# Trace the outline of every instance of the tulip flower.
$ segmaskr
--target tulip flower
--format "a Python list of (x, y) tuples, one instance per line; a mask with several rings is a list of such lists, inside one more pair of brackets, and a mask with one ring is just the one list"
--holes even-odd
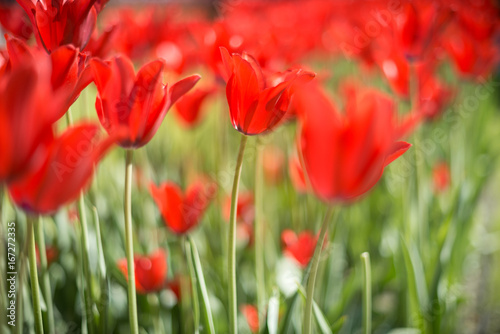
[(282, 179), (283, 171), (283, 167), (285, 159), (284, 153), (279, 147), (275, 146), (266, 146), (263, 150), (263, 169), (265, 178), (268, 182), (272, 184), (276, 184)]
[(435, 165), (432, 171), (433, 181), (434, 190), (438, 193), (442, 193), (449, 189), (451, 176), (450, 175), (450, 169), (447, 163), (443, 162), (442, 162)]
[(51, 88), (50, 79), (50, 64), (48, 59), (39, 59), (37, 63), (31, 62), (26, 62), (5, 72), (0, 78), (0, 146), (0, 182), (7, 181), (12, 181), (39, 167), (45, 156), (46, 144), (52, 140), (52, 124), (62, 116), (66, 110), (65, 105), (67, 94), (63, 91), (54, 92)]
[[(147, 256), (134, 256), (134, 261), (135, 281), (138, 292), (144, 294), (155, 292), (162, 290), (166, 285), (167, 274), (168, 270), (167, 265), (167, 256), (166, 252), (160, 249)], [(128, 278), (127, 271), (128, 273), (127, 259), (119, 259), (117, 263), (118, 267), (122, 272), (127, 280)]]
[(122, 128), (126, 128), (128, 135), (118, 143), (122, 148), (133, 149), (141, 147), (150, 141), (160, 126), (168, 110), (175, 102), (192, 88), (201, 77), (196, 74), (177, 82), (170, 87), (161, 83), (165, 66), (163, 62), (158, 60), (149, 63), (142, 67), (136, 75), (131, 61), (124, 56), (115, 58), (105, 62), (94, 58), (90, 64), (93, 71), (98, 93), (96, 101), (96, 108), (101, 124), (110, 135)]
[(394, 105), (392, 101), (380, 93), (373, 90), (368, 90), (364, 92), (351, 91), (347, 103), (345, 115), (339, 114), (328, 98), (316, 87), (311, 87), (304, 93), (308, 96), (310, 103), (309, 107), (304, 113), (300, 138), (300, 148), (303, 158), (304, 166), (312, 187), (318, 197), (329, 203), (351, 202), (367, 192), (375, 185), (382, 175), (383, 171), (386, 166), (404, 153), (411, 145), (398, 140), (398, 125), (395, 121)]
[(304, 231), (297, 235), (294, 231), (290, 230), (284, 230), (281, 235), (282, 242), (284, 247), (283, 254), (293, 259), (303, 268), (307, 267), (308, 264), (314, 253), (315, 248), (317, 243), (317, 237), (312, 233), (308, 231)]
[(79, 0), (65, 1), (31, 0), (17, 0), (28, 15), (31, 22), (38, 45), (50, 53), (59, 46), (71, 44), (75, 47), (83, 50), (88, 42), (96, 24), (97, 15), (107, 1), (93, 0), (83, 1)]
[(32, 62), (37, 63), (44, 57), (50, 59), (51, 69), (51, 84), (53, 91), (63, 90), (67, 92), (67, 103), (64, 109), (67, 109), (76, 101), (80, 94), (93, 80), (90, 67), (86, 66), (86, 56), (73, 47), (69, 45), (58, 47), (49, 55), (48, 55), (36, 48), (30, 47), (22, 40), (12, 37), (6, 36), (6, 41), (9, 58), (9, 65), (13, 68), (21, 65), (26, 62)]
[(17, 5), (18, 4), (8, 5), (0, 4), (0, 25), (7, 31), (15, 36), (24, 40), (28, 40), (31, 36), (33, 32), (30, 21), (27, 15), (22, 8)]
[(177, 102), (175, 106), (175, 110), (179, 118), (186, 127), (192, 127), (199, 123), (200, 119), (202, 115), (202, 106), (206, 99), (215, 92), (215, 86), (210, 88), (200, 88), (186, 94), (180, 98)]
[(258, 333), (259, 329), (259, 320), (258, 311), (256, 307), (252, 305), (246, 305), (248, 304), (240, 306), (241, 312), (244, 316), (247, 322), (248, 326), (252, 333)]
[[(243, 192), (238, 195), (237, 210), (237, 222), (242, 223), (252, 224), (255, 218), (254, 197), (252, 192)], [(230, 217), (231, 197), (227, 197), (227, 198), (224, 204), (223, 213), (224, 218), (229, 222)]]
[(262, 70), (255, 59), (243, 52), (243, 55), (235, 54), (231, 56), (225, 48), (221, 48), (221, 53), (225, 69), (225, 78), (227, 82), (226, 93), (229, 106), (231, 120), (235, 129), (246, 135), (256, 135), (271, 131), (279, 124), (287, 112), (296, 83), (311, 81), (316, 74), (298, 69), (292, 70), (276, 76), (266, 78)]
[(83, 124), (75, 127), (68, 128), (61, 136), (54, 138), (47, 143), (46, 153), (38, 159), (37, 168), (21, 178), (8, 183), (8, 191), (13, 202), (28, 213), (46, 215), (54, 213), (62, 206), (76, 199), (84, 188), (89, 184), (95, 166), (114, 142), (114, 138), (108, 137), (104, 139), (100, 138), (98, 125)]
[(152, 196), (160, 210), (166, 225), (170, 230), (177, 234), (186, 234), (199, 224), (204, 213), (215, 195), (216, 187), (212, 184), (201, 181), (196, 181), (189, 186), (184, 194), (177, 184), (170, 182), (164, 183), (159, 186), (152, 184), (150, 186), (150, 191)]

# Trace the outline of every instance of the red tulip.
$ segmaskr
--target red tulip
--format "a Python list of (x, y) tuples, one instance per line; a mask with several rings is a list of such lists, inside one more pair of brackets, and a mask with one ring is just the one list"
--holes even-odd
[(257, 333), (259, 330), (259, 320), (258, 311), (256, 307), (255, 306), (246, 304), (241, 306), (241, 311), (244, 316), (246, 319), (248, 326), (252, 333)]
[(57, 48), (49, 55), (48, 55), (36, 48), (29, 48), (24, 41), (16, 38), (6, 36), (6, 42), (9, 55), (9, 63), (10, 67), (21, 66), (23, 63), (30, 62), (38, 63), (43, 58), (50, 58), (51, 77), (51, 86), (54, 91), (63, 90), (67, 92), (67, 105), (64, 107), (67, 109), (74, 103), (79, 96), (82, 90), (92, 82), (92, 73), (89, 67), (85, 65), (86, 60), (86, 56), (82, 54), (72, 46), (62, 46)]
[(16, 4), (10, 5), (6, 5), (0, 4), (0, 25), (7, 31), (17, 37), (27, 40), (30, 38), (33, 31), (31, 25), (30, 21), (28, 17), (22, 8)]
[(430, 76), (424, 82), (419, 82), (418, 103), (418, 113), (422, 114), (422, 116), (430, 120), (436, 119), (444, 112), (446, 107), (451, 100), (453, 94), (452, 90), (446, 87), (434, 77)]
[(260, 67), (254, 58), (245, 53), (243, 55), (235, 54), (231, 56), (225, 48), (221, 48), (221, 53), (226, 72), (225, 78), (227, 82), (226, 93), (229, 106), (231, 120), (235, 129), (246, 135), (255, 135), (271, 131), (281, 122), (287, 111), (294, 91), (294, 87), (297, 83), (312, 80), (315, 74), (301, 70), (292, 70), (278, 76), (274, 76), (272, 81), (265, 77)]
[[(46, 252), (47, 266), (49, 266), (55, 261), (56, 261), (59, 254), (57, 248), (49, 246), (46, 247)], [(37, 245), (35, 249), (36, 253), (37, 265), (40, 265), (40, 255), (38, 246)]]
[(91, 35), (96, 24), (97, 15), (106, 1), (92, 0), (75, 0), (59, 1), (37, 0), (17, 0), (28, 15), (35, 32), (35, 36), (38, 44), (41, 48), (45, 48), (48, 53), (50, 53), (59, 46), (71, 44), (75, 47), (80, 49), (84, 49)]
[[(134, 268), (136, 288), (139, 293), (145, 294), (159, 291), (165, 288), (168, 269), (167, 266), (167, 253), (160, 249), (155, 252), (147, 256), (134, 256)], [(121, 270), (127, 280), (128, 280), (128, 267), (126, 259), (120, 259), (117, 263), (118, 268)]]
[(200, 120), (202, 114), (201, 112), (201, 108), (206, 98), (215, 92), (215, 87), (210, 88), (200, 88), (188, 93), (180, 98), (177, 102), (175, 106), (175, 110), (179, 118), (186, 127), (191, 127), (196, 125)]
[(27, 212), (37, 214), (52, 214), (65, 204), (75, 200), (90, 181), (95, 166), (114, 142), (114, 138), (108, 137), (103, 140), (99, 134), (99, 129), (97, 125), (85, 124), (68, 128), (60, 137), (54, 138), (47, 143), (45, 155), (36, 158), (40, 160), (36, 168), (17, 180), (8, 183), (8, 190), (13, 201), (16, 205)]
[(281, 235), (281, 237), (284, 247), (283, 254), (293, 259), (303, 268), (307, 267), (308, 264), (314, 253), (318, 237), (313, 234), (313, 233), (306, 231), (303, 232), (298, 235), (292, 230), (284, 230)]
[(202, 181), (196, 181), (190, 185), (184, 194), (177, 184), (170, 182), (164, 183), (157, 187), (153, 184), (150, 185), (150, 192), (158, 207), (168, 228), (177, 234), (185, 234), (198, 225), (204, 213), (215, 195), (216, 187), (212, 184)]
[(435, 165), (432, 172), (433, 176), (433, 183), (435, 191), (439, 193), (445, 192), (450, 186), (450, 180), (451, 178), (450, 173), (450, 169), (447, 163), (443, 162), (442, 162)]
[(283, 168), (285, 157), (283, 151), (279, 147), (275, 146), (266, 146), (263, 150), (262, 155), (263, 153), (263, 166), (262, 166), (264, 173), (265, 178), (269, 183), (274, 184), (278, 183), (282, 179), (283, 173)]
[(177, 100), (191, 89), (201, 77), (194, 75), (177, 82), (170, 87), (161, 83), (165, 66), (160, 60), (153, 61), (142, 67), (136, 75), (131, 61), (125, 57), (117, 57), (105, 62), (93, 58), (90, 64), (93, 71), (98, 93), (96, 101), (96, 108), (101, 123), (110, 135), (124, 127), (129, 134), (118, 144), (124, 148), (140, 148), (149, 142), (155, 134), (169, 109)]
[(0, 76), (0, 157), (0, 182), (7, 181), (13, 181), (29, 171), (38, 168), (44, 156), (48, 144), (52, 139), (52, 124), (64, 114), (67, 95), (64, 91), (53, 92), (50, 82), (50, 64), (48, 60), (42, 58), (36, 62), (26, 62), (9, 70), (4, 70), (4, 74)]
[(348, 95), (345, 115), (339, 114), (330, 101), (317, 86), (309, 85), (308, 89), (300, 92), (310, 100), (307, 109), (300, 113), (302, 117), (302, 125), (299, 142), (305, 168), (311, 185), (318, 197), (327, 202), (350, 202), (369, 191), (381, 177), (385, 166), (401, 155), (411, 146), (407, 143), (398, 141), (399, 128), (395, 121), (394, 104), (389, 98), (373, 90), (359, 91), (355, 89), (347, 90)]

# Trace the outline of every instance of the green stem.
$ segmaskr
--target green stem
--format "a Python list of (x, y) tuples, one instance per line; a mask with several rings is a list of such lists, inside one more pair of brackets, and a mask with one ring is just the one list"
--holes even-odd
[(41, 308), (40, 299), (40, 295), (38, 283), (37, 263), (36, 252), (35, 240), (34, 235), (34, 217), (28, 217), (28, 222), (27, 239), (29, 243), (29, 262), (31, 285), (32, 296), (33, 302), (33, 309), (35, 321), (35, 332), (39, 334), (43, 333), (43, 325)]
[(42, 291), (46, 304), (47, 309), (46, 313), (47, 327), (47, 332), (52, 334), (55, 333), (54, 317), (52, 296), (50, 283), (50, 279), (48, 269), (48, 265), (46, 253), (46, 249), (44, 231), (44, 224), (43, 219), (41, 216), (38, 220), (37, 225), (35, 232), (38, 245), (40, 261), (40, 268), (42, 284), (41, 285)]
[(255, 217), (254, 226), (255, 244), (254, 248), (255, 254), (255, 267), (257, 291), (257, 302), (259, 318), (259, 324), (263, 324), (264, 311), (266, 300), (265, 278), (264, 274), (265, 270), (264, 259), (264, 245), (263, 216), (263, 148), (259, 137), (257, 144), (257, 153), (255, 169), (255, 194), (254, 198), (255, 204)]
[(372, 304), (371, 281), (371, 271), (370, 256), (368, 252), (364, 252), (361, 256), (363, 267), (363, 283), (364, 281), (363, 290), (363, 334), (371, 334), (372, 310)]
[(98, 253), (99, 258), (98, 262), (100, 285), (100, 301), (98, 305), (99, 319), (99, 329), (101, 333), (106, 333), (107, 331), (108, 308), (109, 302), (109, 287), (102, 243), (100, 223), (97, 209), (94, 205), (93, 210), (93, 216), (95, 225)]
[(125, 183), (124, 204), (125, 226), (125, 231), (126, 253), (128, 273), (128, 288), (129, 310), (129, 315), (130, 329), (132, 334), (139, 334), (138, 325), (135, 278), (133, 251), (134, 250), (133, 243), (132, 223), (131, 204), (132, 168), (133, 167), (132, 162), (133, 150), (126, 150), (126, 164)]
[(239, 185), (245, 148), (247, 141), (247, 137), (242, 134), (237, 161), (235, 169), (231, 199), (228, 245), (228, 278), (229, 282), (228, 286), (229, 306), (229, 332), (233, 334), (237, 333), (237, 300), (236, 277), (236, 232), (237, 206)]
[(84, 290), (84, 299), (86, 318), (87, 325), (87, 329), (89, 333), (94, 333), (94, 324), (92, 296), (92, 278), (90, 270), (89, 260), (88, 253), (89, 255), (88, 228), (84, 199), (83, 191), (79, 196), (78, 203), (78, 211), (80, 219), (80, 224), (81, 234), (80, 232), (81, 241), (82, 265), (84, 277), (85, 278), (82, 287)]
[(312, 333), (312, 311), (314, 296), (314, 289), (319, 263), (320, 257), (323, 246), (328, 224), (333, 214), (334, 208), (333, 206), (330, 206), (327, 211), (321, 227), (320, 233), (317, 242), (312, 260), (311, 270), (307, 285), (306, 304), (304, 312), (303, 331), (304, 334), (308, 334)]
[(197, 280), (193, 263), (192, 252), (190, 245), (187, 239), (184, 241), (186, 254), (190, 276), (191, 284), (191, 288), (193, 300), (194, 322), (194, 327), (195, 325), (194, 331), (196, 334), (199, 333), (200, 323), (200, 313), (199, 300), (197, 286)]

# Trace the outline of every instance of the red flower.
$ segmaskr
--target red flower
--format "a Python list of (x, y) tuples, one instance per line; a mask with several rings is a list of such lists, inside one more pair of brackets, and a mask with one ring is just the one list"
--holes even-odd
[(411, 146), (407, 143), (398, 141), (400, 129), (395, 122), (394, 106), (392, 100), (373, 90), (359, 91), (355, 89), (347, 90), (346, 109), (345, 115), (339, 114), (335, 109), (333, 105), (317, 86), (309, 85), (308, 89), (300, 94), (307, 94), (310, 102), (306, 110), (300, 113), (302, 117), (302, 125), (299, 142), (305, 169), (312, 187), (318, 197), (327, 202), (348, 202), (354, 200), (368, 191), (375, 185), (382, 175), (385, 166), (401, 155)]
[(452, 90), (444, 86), (442, 83), (432, 76), (430, 76), (424, 81), (419, 81), (418, 112), (424, 117), (430, 120), (436, 119), (442, 114), (449, 103), (453, 95)]
[(442, 162), (435, 165), (432, 172), (433, 176), (433, 182), (435, 191), (439, 193), (445, 192), (449, 188), (451, 180), (449, 165), (444, 162)]
[[(160, 291), (165, 287), (168, 269), (167, 266), (167, 253), (160, 249), (155, 252), (147, 256), (134, 256), (134, 268), (136, 287), (138, 292), (144, 294)], [(126, 259), (120, 259), (117, 263), (118, 268), (121, 270), (127, 280), (128, 280), (128, 267)]]
[(289, 71), (273, 77), (274, 81), (264, 76), (262, 70), (254, 58), (244, 52), (243, 55), (235, 54), (231, 56), (225, 48), (221, 48), (221, 54), (226, 71), (225, 78), (227, 82), (226, 93), (229, 106), (231, 120), (235, 129), (246, 135), (256, 135), (273, 130), (281, 121), (287, 112), (294, 89), (295, 83), (311, 80), (315, 74), (298, 69)]
[(248, 326), (252, 333), (257, 333), (259, 330), (259, 320), (258, 311), (256, 307), (252, 305), (251, 305), (246, 304), (241, 306), (241, 311), (244, 316), (246, 319)]
[(266, 179), (269, 183), (274, 184), (278, 183), (282, 179), (283, 171), (283, 167), (285, 159), (284, 153), (279, 147), (275, 146), (266, 146), (263, 150), (263, 166), (264, 175)]
[(307, 191), (307, 184), (305, 178), (304, 172), (299, 159), (298, 157), (294, 155), (293, 157), (290, 157), (289, 162), (289, 175), (293, 185), (296, 190), (300, 193), (306, 193)]
[(215, 92), (215, 86), (210, 88), (200, 88), (188, 93), (180, 98), (177, 102), (175, 108), (176, 112), (183, 124), (187, 127), (191, 127), (196, 125), (199, 121), (201, 117), (201, 108), (205, 99)]
[(184, 195), (179, 186), (171, 182), (164, 183), (157, 187), (152, 183), (150, 186), (150, 191), (153, 198), (158, 206), (166, 225), (176, 234), (184, 234), (188, 232), (193, 228), (198, 225), (204, 213), (215, 195), (216, 187), (212, 184), (202, 181), (196, 181), (189, 186)]
[(314, 253), (318, 237), (308, 231), (301, 232), (298, 236), (294, 231), (290, 230), (284, 230), (281, 235), (282, 240), (284, 248), (283, 252), (286, 256), (296, 260), (299, 265), (303, 268), (307, 267), (308, 264)]
[(33, 31), (28, 17), (22, 8), (16, 4), (10, 5), (6, 5), (0, 4), (0, 24), (5, 30), (14, 35), (25, 40), (29, 39)]
[(67, 95), (67, 105), (64, 107), (67, 109), (74, 103), (79, 96), (82, 90), (90, 84), (93, 80), (91, 71), (89, 67), (85, 65), (86, 60), (86, 56), (82, 54), (72, 46), (62, 46), (57, 48), (49, 55), (48, 55), (36, 48), (29, 48), (24, 41), (12, 37), (6, 36), (6, 42), (9, 55), (9, 66), (12, 68), (19, 66), (26, 62), (39, 63), (41, 58), (46, 58), (50, 59), (51, 76), (51, 86), (54, 91), (63, 90)]
[[(238, 197), (237, 210), (237, 221), (246, 223), (252, 225), (255, 217), (254, 197), (252, 192), (240, 192)], [(229, 221), (230, 217), (231, 197), (229, 196), (226, 200), (224, 204), (223, 213), (225, 220)]]
[[(49, 246), (47, 246), (46, 249), (47, 266), (50, 266), (57, 258), (59, 254), (57, 248)], [(36, 252), (37, 265), (40, 265), (40, 255), (38, 246), (37, 245), (35, 250)]]
[(47, 144), (52, 138), (52, 124), (60, 118), (66, 110), (64, 106), (67, 96), (63, 91), (54, 92), (51, 87), (50, 80), (50, 64), (47, 59), (42, 58), (35, 62), (25, 62), (9, 70), (5, 70), (0, 79), (0, 181), (11, 181), (34, 169), (38, 168), (44, 156)]
[(113, 143), (114, 138), (109, 137), (102, 141), (99, 135), (99, 126), (86, 124), (68, 128), (60, 137), (54, 138), (47, 143), (45, 154), (38, 158), (40, 162), (36, 168), (17, 180), (8, 183), (8, 189), (13, 202), (19, 207), (28, 212), (38, 214), (52, 214), (65, 204), (73, 201), (90, 181), (94, 167)]
[(28, 15), (34, 29), (37, 42), (40, 47), (46, 49), (49, 54), (59, 46), (71, 44), (77, 48), (84, 49), (93, 31), (96, 24), (97, 15), (104, 5), (106, 1), (92, 0), (59, 0), (55, 1), (41, 0), (17, 0)]
[(93, 58), (90, 65), (93, 70), (98, 93), (96, 101), (96, 108), (101, 123), (107, 132), (111, 134), (124, 128), (128, 135), (117, 144), (124, 148), (140, 148), (149, 142), (155, 134), (169, 109), (176, 101), (193, 87), (200, 78), (197, 74), (177, 82), (170, 87), (161, 83), (165, 66), (162, 61), (158, 60), (149, 63), (142, 67), (136, 75), (131, 61), (125, 57), (117, 57), (105, 62)]

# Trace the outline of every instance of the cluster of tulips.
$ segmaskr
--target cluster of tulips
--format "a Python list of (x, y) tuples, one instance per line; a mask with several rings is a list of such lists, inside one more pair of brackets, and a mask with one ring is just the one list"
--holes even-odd
[[(492, 1), (457, 0), (289, 1), (218, 1), (211, 10), (195, 6), (162, 5), (126, 7), (102, 0), (19, 0), (14, 4), (0, 6), (0, 23), (6, 32), (4, 46), (0, 51), (0, 184), (8, 195), (1, 205), (14, 207), (17, 219), (26, 220), (26, 234), (17, 247), (22, 251), (18, 272), (23, 273), (28, 260), (35, 333), (67, 331), (60, 323), (64, 313), (56, 311), (49, 264), (57, 259), (57, 251), (45, 245), (44, 220), (65, 213), (75, 224), (81, 248), (76, 250), (82, 274), (79, 286), (82, 324), (87, 333), (122, 332), (108, 316), (109, 301), (102, 303), (96, 291), (91, 245), (98, 244), (100, 274), (115, 267), (121, 274), (127, 288), (128, 332), (137, 333), (151, 325), (149, 318), (141, 318), (136, 295), (154, 295), (166, 289), (174, 292), (177, 300), (191, 298), (192, 324), (184, 326), (180, 320), (168, 331), (160, 314), (152, 323), (153, 333), (180, 331), (238, 333), (242, 327), (237, 314), (242, 313), (251, 332), (334, 332), (334, 328), (315, 302), (318, 270), (336, 223), (344, 210), (362, 199), (381, 180), (385, 168), (414, 146), (405, 156), (425, 142), (422, 127), (454, 114), (445, 112), (460, 93), (458, 84), (447, 83), (442, 76), (444, 66), (450, 63), (456, 77), (491, 96), (490, 86), (484, 88), (499, 61), (500, 13)], [(227, 109), (232, 127), (240, 134), (238, 151), (232, 152), (231, 188), (217, 223), (224, 262), (212, 265), (221, 266), (225, 292), (211, 291), (204, 273), (209, 266), (192, 235), (222, 190), (218, 180), (200, 172), (185, 187), (172, 180), (153, 181), (140, 174), (143, 163), (134, 174), (134, 155), (154, 139), (170, 109), (174, 109), (181, 127), (191, 130), (203, 126), (207, 102), (225, 92), (226, 103), (217, 104), (216, 132), (225, 126)], [(309, 207), (325, 215), (317, 231), (311, 221), (307, 231), (296, 231), (289, 226), (279, 232), (284, 254), (304, 272), (284, 307), (274, 306), (279, 297), (269, 289), (270, 268), (266, 256), (266, 224), (271, 224), (263, 208), (268, 197), (263, 184), (279, 182), (285, 159), (282, 151), (265, 150), (266, 139), (281, 128), (292, 128), (293, 138), (286, 137), (289, 160), (287, 167), (294, 193), (303, 195)], [(134, 176), (147, 182), (147, 190), (169, 232), (167, 239), (179, 239), (190, 278), (187, 283), (167, 279), (171, 252), (160, 247), (142, 256), (133, 243), (139, 222), (134, 222), (132, 199)], [(123, 217), (124, 258), (112, 263), (104, 260), (102, 248), (113, 247), (100, 232), (98, 201), (105, 201), (106, 194), (96, 196), (91, 179), (102, 171), (98, 164), (114, 150), (124, 152), (125, 180), (113, 189), (123, 195), (122, 208), (114, 207), (112, 215)], [(242, 237), (253, 252), (254, 288), (252, 303), (240, 303), (239, 276), (250, 273), (238, 271), (238, 244)], [(369, 253), (362, 253), (363, 282), (362, 327), (364, 334), (372, 332), (371, 270)], [(256, 147), (254, 188), (240, 193), (240, 176), (246, 167), (245, 148), (255, 135)], [(433, 170), (435, 192), (445, 192), (450, 186), (450, 168), (443, 162)], [(365, 83), (352, 76), (332, 90), (329, 81), (340, 68), (357, 65)], [(426, 193), (418, 183), (415, 190), (416, 211), (405, 211), (419, 220), (429, 219), (421, 205)], [(17, 328), (2, 323), (6, 329), (22, 333), (22, 274), (19, 276)], [(416, 325), (423, 332), (440, 333), (440, 324), (432, 320)], [(91, 207), (98, 242), (91, 240), (87, 218)], [(410, 248), (404, 253), (410, 272), (418, 271)], [(214, 293), (224, 297), (213, 319)], [(86, 117), (75, 117), (75, 110), (82, 99)], [(95, 108), (87, 103), (89, 91), (96, 90)], [(165, 164), (182, 167), (184, 162), (171, 160), (167, 151)], [(220, 137), (214, 135), (210, 147), (217, 151)], [(109, 286), (109, 277), (104, 274), (101, 293)], [(192, 155), (204, 153), (185, 142)], [(154, 298), (147, 303), (162, 309), (161, 302)], [(309, 205), (315, 196), (323, 205)], [(298, 309), (301, 293), (306, 302)], [(5, 297), (2, 291), (0, 307), (4, 308)], [(377, 89), (370, 81), (386, 88)]]

